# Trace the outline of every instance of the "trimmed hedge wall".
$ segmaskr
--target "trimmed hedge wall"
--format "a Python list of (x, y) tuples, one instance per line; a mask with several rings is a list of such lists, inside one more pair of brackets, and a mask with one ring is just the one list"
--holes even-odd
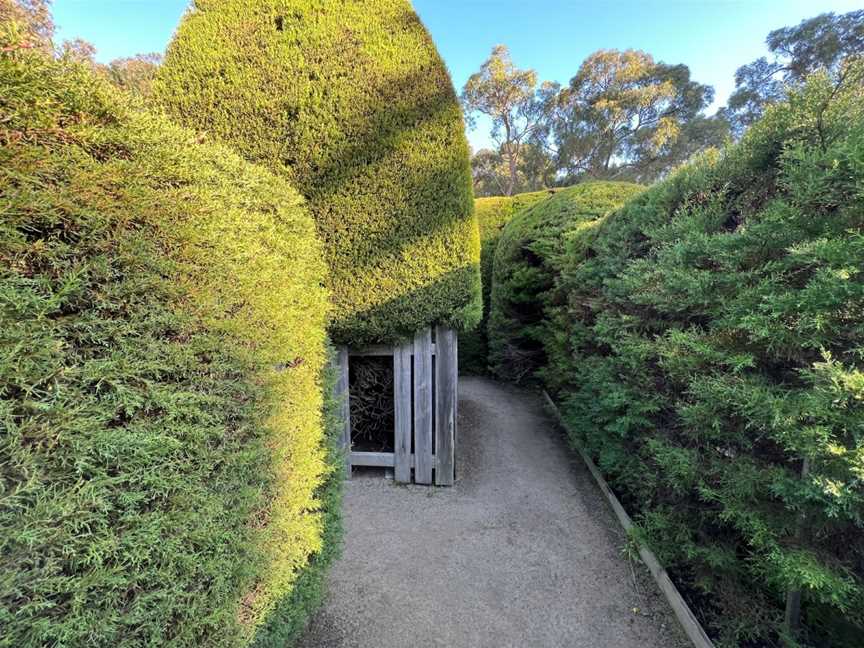
[(494, 252), (488, 325), (488, 362), (493, 373), (501, 378), (518, 381), (531, 375), (543, 362), (543, 342), (548, 332), (543, 320), (545, 297), (555, 285), (565, 241), (594, 226), (600, 218), (642, 190), (640, 185), (621, 182), (585, 182), (560, 191), (553, 196), (516, 214), (502, 230)]
[[(864, 645), (864, 65), (849, 66), (841, 90), (819, 75), (756, 123), (738, 145), (700, 159), (635, 199), (570, 244), (547, 313), (543, 377), (561, 404), (577, 441), (588, 449), (638, 520), (640, 532), (683, 587), (694, 608), (722, 646), (774, 646), (782, 643), (785, 595), (790, 590), (803, 590), (801, 645), (851, 648)], [(510, 248), (502, 240), (501, 257)]]
[[(0, 314), (0, 626), (0, 644), (11, 646), (242, 646), (296, 633), (317, 593), (317, 576), (338, 530), (338, 482), (327, 460), (322, 404), (327, 296), (322, 286), (326, 270), (312, 220), (297, 193), (284, 181), (219, 146), (199, 145), (195, 134), (128, 108), (119, 93), (82, 66), (13, 48), (0, 55)], [(0, 26), (1, 45), (19, 43), (14, 27)]]
[(491, 288), (492, 266), (495, 248), (502, 229), (516, 214), (553, 194), (558, 189), (550, 189), (510, 196), (484, 197), (475, 199), (475, 212), (479, 228), (481, 245), (480, 262), (482, 285), (483, 317), (476, 328), (460, 336), (459, 343), (459, 372), (482, 374), (488, 371), (488, 351), (487, 326)]
[(393, 341), (435, 322), (446, 322), (460, 329), (472, 328), (480, 319), (479, 243), (473, 201), (469, 155), (460, 109), (449, 75), (432, 42), (407, 0), (344, 1), (316, 0), (197, 0), (182, 22), (169, 48), (155, 86), (156, 100), (183, 124), (215, 135), (249, 159), (281, 172), (306, 196), (325, 247), (334, 305), (331, 332), (336, 342), (355, 345)]

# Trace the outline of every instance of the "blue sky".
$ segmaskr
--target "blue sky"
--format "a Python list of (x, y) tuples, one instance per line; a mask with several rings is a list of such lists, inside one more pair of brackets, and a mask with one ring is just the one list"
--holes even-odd
[[(495, 44), (506, 43), (517, 66), (536, 69), (540, 79), (567, 83), (587, 55), (600, 48), (643, 49), (664, 62), (688, 64), (695, 80), (715, 86), (716, 100), (710, 111), (723, 104), (734, 86), (734, 70), (765, 53), (764, 40), (769, 31), (826, 11), (844, 12), (860, 8), (860, 0), (595, 0), (586, 2), (574, 0), (414, 0), (415, 8), (427, 26), (452, 74), (457, 91), (485, 59)], [(97, 46), (99, 61), (146, 52), (163, 51), (189, 0), (54, 0), (54, 13), (60, 39), (82, 37)], [(474, 149), (488, 144), (488, 124), (482, 122), (468, 135)]]

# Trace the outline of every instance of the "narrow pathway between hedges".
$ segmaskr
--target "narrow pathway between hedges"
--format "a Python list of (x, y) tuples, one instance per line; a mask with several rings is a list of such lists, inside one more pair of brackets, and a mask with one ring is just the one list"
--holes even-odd
[(331, 572), (326, 605), (312, 620), (300, 645), (304, 648), (407, 648), (412, 646), (459, 648), (501, 647), (670, 648), (687, 645), (673, 616), (642, 565), (630, 563), (623, 551), (625, 537), (586, 470), (574, 461), (536, 394), (481, 378), (460, 378), (457, 484), (451, 489), (398, 485), (377, 473), (357, 476), (346, 485), (344, 555)]

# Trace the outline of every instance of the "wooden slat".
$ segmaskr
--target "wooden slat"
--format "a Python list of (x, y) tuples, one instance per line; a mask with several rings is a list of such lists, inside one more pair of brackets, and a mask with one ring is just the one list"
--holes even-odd
[[(352, 466), (360, 466), (386, 468), (395, 467), (395, 457), (394, 453), (380, 452), (353, 451), (350, 453)], [(410, 454), (407, 459), (409, 467), (413, 468), (415, 464), (415, 454)], [(435, 461), (433, 456), (433, 467), (435, 467)]]
[(435, 481), (437, 485), (449, 486), (454, 484), (454, 461), (458, 375), (457, 338), (454, 330), (438, 326), (436, 330), (436, 341), (438, 350), (435, 366), (435, 405), (436, 409), (435, 424), (435, 442), (436, 468)]
[[(683, 629), (696, 648), (715, 648), (713, 643), (653, 552), (643, 543), (639, 543), (640, 556), (672, 608)], [(628, 535), (632, 537), (633, 522), (593, 461), (579, 445), (573, 444)], [(561, 425), (566, 429), (567, 425), (549, 394), (544, 390), (544, 395), (548, 404)]]
[(336, 354), (336, 367), (337, 375), (334, 390), (338, 405), (338, 409), (341, 425), (340, 443), (345, 452), (346, 458), (346, 468), (349, 478), (351, 474), (351, 460), (350, 456), (351, 436), (350, 407), (349, 380), (349, 355), (347, 347), (338, 347)]
[[(351, 464), (355, 466), (382, 467), (388, 468), (393, 467), (395, 462), (393, 453), (381, 452), (355, 452), (350, 453)], [(411, 459), (409, 455), (408, 460), (410, 464)]]
[[(395, 354), (395, 350), (393, 346), (377, 345), (372, 346), (361, 349), (352, 349), (348, 352), (353, 356), (391, 356)], [(436, 353), (436, 346), (433, 342), (431, 346), (431, 353), (434, 357)], [(409, 349), (411, 346), (411, 342), (408, 343)]]
[(411, 482), (412, 457), (412, 421), (411, 398), (412, 383), (411, 370), (411, 358), (414, 344), (410, 342), (395, 348), (393, 360), (394, 376), (394, 408), (395, 430), (394, 444), (395, 464), (394, 477), (397, 482), (407, 483)]
[(414, 428), (415, 468), (414, 481), (419, 484), (431, 484), (433, 467), (432, 462), (432, 380), (431, 329), (427, 329), (416, 334), (414, 340)]

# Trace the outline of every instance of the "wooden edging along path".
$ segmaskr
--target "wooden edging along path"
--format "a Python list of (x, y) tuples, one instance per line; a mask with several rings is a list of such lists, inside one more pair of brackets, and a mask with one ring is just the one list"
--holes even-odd
[[(713, 643), (655, 555), (644, 543), (639, 542), (639, 554), (676, 616), (683, 629), (696, 648), (715, 648)], [(593, 461), (579, 444), (574, 442), (574, 446), (615, 513), (620, 523), (629, 536), (634, 525), (631, 519)], [(567, 431), (567, 426), (558, 408), (548, 393), (543, 389), (543, 394), (558, 423)]]

